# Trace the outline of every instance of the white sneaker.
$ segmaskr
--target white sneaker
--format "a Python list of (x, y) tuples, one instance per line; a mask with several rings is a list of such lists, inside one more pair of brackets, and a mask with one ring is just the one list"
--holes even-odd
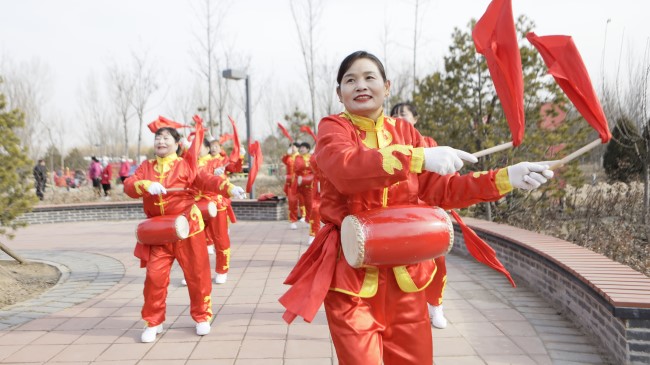
[(159, 324), (158, 326), (149, 327), (145, 327), (145, 328), (141, 336), (141, 342), (146, 343), (150, 343), (155, 341), (157, 334), (158, 334), (162, 333), (163, 329), (163, 325)]
[(182, 279), (181, 281), (181, 285), (183, 286), (187, 286), (187, 282), (186, 279)]
[(290, 225), (290, 229), (292, 230), (296, 230), (297, 228), (297, 226), (295, 222), (292, 222)]
[(307, 244), (309, 245), (314, 241), (315, 237), (313, 236), (309, 236), (308, 242)]
[(212, 245), (208, 245), (207, 248), (208, 254), (213, 255), (215, 254), (215, 246), (211, 244)]
[(215, 284), (222, 284), (226, 283), (227, 279), (227, 273), (223, 274), (221, 274), (217, 273), (215, 278), (214, 280)]
[(211, 330), (211, 327), (209, 322), (205, 321), (206, 322), (200, 322), (196, 324), (196, 334), (200, 336), (203, 336), (209, 334)]
[(433, 306), (428, 304), (430, 319), (432, 326), (437, 328), (442, 329), (446, 328), (448, 323), (446, 318), (444, 316), (443, 309), (442, 305), (437, 306)]
[(299, 220), (300, 222), (305, 223), (306, 223), (304, 216), (303, 218), (302, 216)]

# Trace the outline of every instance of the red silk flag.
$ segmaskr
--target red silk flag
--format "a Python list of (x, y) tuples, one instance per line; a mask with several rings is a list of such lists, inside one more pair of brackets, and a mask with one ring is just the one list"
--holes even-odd
[(232, 117), (228, 116), (229, 119), (233, 128), (233, 148), (230, 155), (229, 159), (231, 163), (235, 163), (240, 160), (240, 143), (236, 126), (236, 124)]
[(300, 127), (300, 131), (301, 131), (308, 134), (313, 138), (316, 143), (317, 139), (317, 138), (315, 134), (308, 125), (303, 125), (301, 126)]
[(525, 126), (523, 88), (523, 76), (520, 52), (517, 40), (517, 36), (512, 11), (511, 0), (492, 0), (485, 13), (476, 24), (473, 30), (472, 35), (477, 51), (485, 57), (494, 86), (500, 101), (511, 132), (513, 145), (518, 146), (523, 140)]
[(282, 124), (278, 123), (277, 124), (281, 131), (283, 135), (287, 137), (291, 142), (293, 142), (293, 138), (292, 138), (287, 130)]
[(225, 133), (219, 137), (219, 144), (223, 145), (223, 144), (229, 140), (232, 140), (234, 136), (232, 134)]
[(260, 143), (257, 141), (249, 145), (249, 153), (252, 159), (253, 159), (252, 166), (250, 166), (246, 188), (246, 192), (250, 193), (257, 174), (261, 165), (262, 165), (263, 159)]
[(607, 143), (611, 138), (607, 120), (592, 84), (582, 58), (570, 36), (563, 35), (539, 36), (532, 32), (525, 36), (539, 52), (547, 66), (549, 72), (588, 123), (598, 132), (602, 143)]
[(161, 116), (158, 117), (158, 118), (147, 125), (149, 129), (152, 133), (156, 133), (157, 130), (164, 127), (168, 127), (176, 129), (181, 128), (189, 128), (190, 126), (176, 122)]
[(513, 287), (517, 287), (507, 269), (503, 265), (496, 256), (496, 252), (469, 227), (464, 223), (459, 215), (453, 210), (449, 211), (459, 225), (461, 229), (465, 243), (469, 253), (478, 261), (495, 270), (503, 274), (510, 282)]
[(203, 121), (198, 115), (194, 115), (193, 120), (195, 123), (195, 131), (191, 134), (194, 134), (194, 138), (193, 138), (190, 146), (183, 156), (186, 161), (187, 161), (190, 168), (190, 181), (193, 181), (196, 176), (198, 169), (198, 160), (200, 152), (201, 147), (203, 143), (204, 135)]

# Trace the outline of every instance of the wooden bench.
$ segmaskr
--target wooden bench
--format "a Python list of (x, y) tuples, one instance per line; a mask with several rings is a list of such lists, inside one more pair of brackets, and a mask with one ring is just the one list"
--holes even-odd
[[(650, 364), (650, 278), (602, 255), (560, 239), (506, 225), (469, 218), (464, 218), (465, 223), (474, 229), (476, 233), (495, 249), (500, 260), (518, 281), (522, 281), (545, 298), (558, 310), (566, 314), (568, 318), (595, 337), (618, 364)], [(456, 225), (454, 251), (468, 255), (462, 235)]]

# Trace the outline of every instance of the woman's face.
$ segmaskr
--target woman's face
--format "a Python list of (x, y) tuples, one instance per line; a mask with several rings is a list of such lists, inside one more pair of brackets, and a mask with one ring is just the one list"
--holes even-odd
[(213, 142), (210, 146), (210, 153), (212, 156), (216, 156), (220, 154), (221, 152), (221, 147), (219, 143)]
[(201, 146), (200, 153), (200, 157), (203, 157), (209, 154), (210, 152), (210, 148), (205, 146), (203, 143)]
[(155, 136), (154, 145), (155, 152), (156, 156), (161, 157), (165, 157), (170, 155), (176, 152), (178, 147), (179, 143), (175, 141), (174, 137), (167, 131), (162, 131), (161, 134)]
[(398, 117), (403, 119), (413, 125), (417, 123), (417, 119), (413, 114), (409, 107), (405, 106), (401, 108), (400, 109), (398, 113), (399, 114), (392, 116), (394, 117)]
[(337, 90), (337, 94), (348, 112), (375, 120), (380, 114), (383, 109), (384, 98), (388, 95), (390, 87), (390, 82), (383, 79), (377, 65), (371, 60), (364, 58), (360, 58), (353, 62), (351, 66), (345, 73)]

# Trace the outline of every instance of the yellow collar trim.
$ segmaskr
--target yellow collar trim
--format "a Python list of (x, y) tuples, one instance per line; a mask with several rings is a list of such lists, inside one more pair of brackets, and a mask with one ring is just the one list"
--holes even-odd
[(383, 109), (376, 121), (373, 121), (372, 119), (352, 114), (346, 110), (342, 113), (345, 118), (349, 120), (357, 127), (361, 130), (368, 132), (375, 132), (380, 131), (384, 129), (384, 116)]
[(209, 161), (213, 159), (211, 155), (210, 154), (206, 154), (208, 155), (199, 158), (198, 161), (198, 166), (205, 166), (208, 162)]

